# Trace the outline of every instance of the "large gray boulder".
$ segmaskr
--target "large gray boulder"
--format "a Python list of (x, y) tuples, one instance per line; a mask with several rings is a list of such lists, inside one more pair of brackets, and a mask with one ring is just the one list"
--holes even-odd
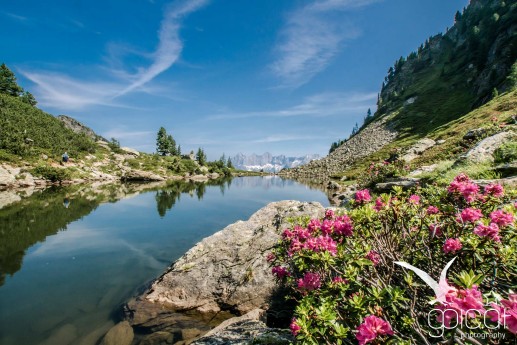
[(14, 173), (13, 175), (8, 168), (1, 166), (0, 167), (0, 189), (9, 187), (15, 184), (16, 181)]
[(129, 170), (127, 170), (121, 178), (122, 181), (137, 181), (135, 182), (142, 181), (162, 181), (166, 180), (163, 177), (151, 172), (133, 169)]
[(128, 147), (120, 147), (120, 148), (125, 154), (136, 157), (140, 156), (140, 152), (135, 149)]
[(393, 188), (394, 187), (400, 187), (406, 190), (414, 187), (419, 183), (420, 179), (416, 178), (406, 177), (401, 177), (399, 178), (390, 178), (386, 180), (386, 182), (376, 184), (374, 189), (379, 192), (390, 192)]
[(466, 154), (465, 158), (469, 161), (477, 163), (486, 162), (494, 162), (494, 154), (495, 150), (504, 144), (508, 142), (517, 140), (517, 134), (512, 131), (505, 131), (486, 138), (480, 142)]
[(420, 156), (423, 152), (437, 144), (436, 143), (435, 141), (429, 138), (424, 138), (419, 140), (415, 143), (415, 144), (411, 146), (401, 158), (403, 160), (407, 162), (409, 162)]
[(203, 240), (191, 249), (177, 261), (173, 265), (169, 270), (153, 283), (150, 289), (142, 296), (146, 300), (177, 311), (196, 310), (201, 313), (215, 313), (226, 311), (242, 315), (256, 308), (263, 307), (267, 308), (268, 300), (276, 285), (265, 256), (277, 242), (282, 231), (289, 226), (288, 218), (306, 215), (313, 217), (322, 217), (325, 209), (321, 204), (313, 202), (309, 203), (296, 201), (281, 201), (268, 204), (245, 221), (239, 221)]

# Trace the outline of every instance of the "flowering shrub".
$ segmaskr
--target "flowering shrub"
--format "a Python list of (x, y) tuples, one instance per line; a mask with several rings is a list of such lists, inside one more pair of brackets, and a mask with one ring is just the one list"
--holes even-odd
[(370, 187), (376, 183), (384, 182), (388, 178), (408, 175), (410, 168), (404, 161), (400, 160), (396, 160), (392, 162), (384, 161), (375, 163), (371, 163), (365, 174), (364, 174), (358, 179), (359, 184), (366, 187)]
[[(515, 339), (517, 332), (517, 252), (517, 238), (515, 216), (517, 206), (509, 202), (514, 192), (509, 192), (499, 185), (478, 186), (463, 174), (456, 177), (447, 188), (429, 187), (420, 189), (408, 195), (398, 188), (391, 196), (384, 194), (373, 200), (368, 190), (359, 190), (349, 210), (337, 212), (328, 209), (323, 219), (297, 219), (291, 228), (285, 230), (279, 243), (268, 256), (274, 274), (290, 291), (288, 298), (294, 299), (297, 304), (290, 327), (298, 342), (309, 344), (379, 344), (387, 342), (391, 344), (436, 344), (461, 338), (502, 335), (509, 339)], [(403, 262), (418, 268), (437, 281), (447, 263), (448, 274), (436, 284), (441, 292), (432, 289), (411, 271), (402, 267), (394, 262)]]

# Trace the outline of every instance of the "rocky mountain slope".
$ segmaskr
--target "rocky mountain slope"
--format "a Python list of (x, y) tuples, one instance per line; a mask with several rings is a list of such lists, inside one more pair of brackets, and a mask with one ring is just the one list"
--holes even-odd
[(318, 177), (323, 179), (343, 171), (347, 165), (355, 161), (368, 156), (370, 154), (375, 152), (392, 141), (397, 137), (397, 133), (392, 124), (388, 123), (385, 118), (371, 124), (344, 144), (339, 147), (323, 159), (311, 161), (309, 164), (282, 172), (281, 174), (302, 178), (305, 177)]
[(304, 165), (312, 161), (320, 158), (320, 156), (316, 154), (309, 154), (302, 157), (288, 157), (284, 155), (273, 156), (273, 155), (267, 152), (261, 155), (254, 154), (248, 155), (240, 153), (231, 158), (233, 164), (237, 169), (249, 171), (254, 171), (277, 172), (283, 169), (289, 168), (293, 168)]
[(82, 133), (89, 137), (93, 140), (97, 141), (98, 140), (109, 141), (97, 134), (90, 128), (73, 118), (66, 115), (58, 115), (57, 118), (59, 120), (68, 128), (72, 130), (75, 133)]
[[(508, 92), (517, 86), (517, 3), (506, 1), (472, 0), (465, 10), (456, 14), (454, 25), (444, 33), (431, 37), (414, 52), (405, 58), (401, 57), (389, 70), (379, 94), (378, 108), (374, 116), (365, 123), (358, 133), (325, 158), (311, 164), (284, 172), (288, 176), (328, 178), (333, 175), (342, 174), (355, 164), (371, 160), (371, 154), (391, 143), (391, 147), (404, 151), (420, 139), (429, 136), (436, 136), (444, 127), (453, 125), (456, 120), (501, 94)], [(384, 149), (384, 157), (374, 157), (387, 160), (389, 153)]]

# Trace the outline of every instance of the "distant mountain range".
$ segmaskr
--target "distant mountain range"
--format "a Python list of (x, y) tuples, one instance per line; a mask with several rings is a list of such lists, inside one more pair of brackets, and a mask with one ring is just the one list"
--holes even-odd
[(321, 158), (318, 154), (306, 155), (302, 157), (288, 157), (284, 155), (273, 156), (273, 155), (267, 152), (261, 155), (258, 155), (254, 153), (250, 155), (245, 155), (240, 153), (230, 158), (235, 168), (248, 171), (254, 171), (277, 172), (285, 168), (294, 168), (308, 163), (313, 160)]

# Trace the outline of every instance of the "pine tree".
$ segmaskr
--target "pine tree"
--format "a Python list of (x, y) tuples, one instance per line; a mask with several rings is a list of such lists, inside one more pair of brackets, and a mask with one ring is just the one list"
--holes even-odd
[(227, 168), (232, 169), (234, 168), (233, 164), (230, 157), (229, 157), (227, 161), (227, 165), (226, 163)]
[(156, 140), (157, 150), (156, 148), (157, 153), (163, 156), (167, 155), (169, 151), (169, 145), (167, 135), (167, 133), (164, 127), (160, 127), (160, 128), (157, 134), (157, 142)]
[(16, 82), (16, 78), (13, 72), (3, 63), (0, 67), (0, 93), (2, 93), (17, 97), (20, 96), (23, 90)]
[(177, 150), (177, 155), (180, 156), (181, 156), (181, 145), (178, 145)]
[(206, 156), (204, 152), (201, 148), (198, 148), (197, 154), (196, 155), (196, 159), (198, 163), (202, 166), (204, 166), (206, 163)]
[(366, 124), (370, 122), (372, 118), (372, 113), (370, 108), (368, 108), (367, 113), (364, 120), (364, 124)]
[(168, 135), (167, 138), (168, 154), (174, 156), (178, 155), (177, 154), (177, 150), (176, 143), (172, 136), (173, 135)]
[(35, 106), (37, 103), (36, 99), (34, 97), (30, 92), (26, 91), (25, 91), (20, 97), (22, 101), (32, 106)]
[(461, 11), (457, 11), (455, 15), (455, 23), (457, 23), (461, 21), (462, 15), (460, 12)]

